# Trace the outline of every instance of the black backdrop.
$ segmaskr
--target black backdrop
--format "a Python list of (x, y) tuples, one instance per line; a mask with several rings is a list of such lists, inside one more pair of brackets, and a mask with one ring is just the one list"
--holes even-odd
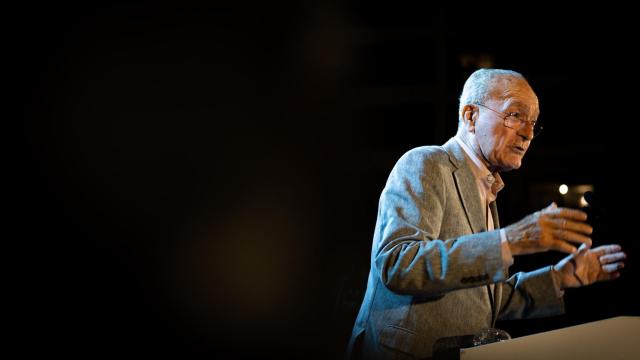
[[(166, 355), (188, 357), (230, 354), (255, 357), (269, 354), (313, 358), (337, 358), (343, 350), (364, 291), (378, 195), (394, 162), (402, 153), (415, 146), (442, 143), (455, 133), (458, 94), (466, 77), (479, 66), (515, 69), (527, 76), (540, 98), (545, 132), (533, 145), (520, 171), (505, 174), (506, 188), (500, 195), (500, 214), (503, 225), (517, 220), (542, 205), (528, 190), (543, 183), (594, 184), (599, 203), (598, 241), (623, 243), (629, 257), (623, 279), (568, 292), (566, 316), (499, 324), (517, 336), (619, 315), (638, 315), (639, 309), (629, 290), (638, 281), (635, 177), (634, 145), (637, 126), (631, 12), (626, 9), (583, 8), (579, 9), (456, 8), (388, 3), (313, 1), (300, 3), (173, 6), (142, 3), (28, 6), (8, 10), (9, 108), (18, 110), (6, 123), (18, 124), (18, 131), (9, 135), (11, 166), (11, 224), (18, 230), (8, 239), (20, 249), (12, 257), (12, 298), (17, 300), (15, 331), (22, 351), (59, 352), (70, 355)], [(518, 258), (514, 270), (529, 270), (558, 260), (559, 253)]]

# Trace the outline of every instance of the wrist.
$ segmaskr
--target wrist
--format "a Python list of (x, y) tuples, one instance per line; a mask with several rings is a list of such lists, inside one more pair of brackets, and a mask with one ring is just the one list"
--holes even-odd
[(516, 234), (513, 230), (508, 227), (504, 229), (504, 233), (506, 241), (506, 243), (512, 255), (517, 255), (517, 251), (516, 253), (517, 248), (515, 244), (516, 240)]

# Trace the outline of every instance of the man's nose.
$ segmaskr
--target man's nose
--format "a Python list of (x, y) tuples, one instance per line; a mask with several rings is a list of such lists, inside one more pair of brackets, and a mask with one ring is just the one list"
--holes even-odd
[(533, 139), (534, 135), (534, 126), (529, 122), (524, 122), (523, 121), (517, 133), (520, 136), (527, 140), (531, 141)]

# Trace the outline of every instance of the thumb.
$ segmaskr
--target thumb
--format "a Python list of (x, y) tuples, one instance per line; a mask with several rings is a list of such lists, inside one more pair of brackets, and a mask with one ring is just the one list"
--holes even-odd
[(588, 244), (584, 243), (574, 252), (574, 253), (569, 255), (569, 258), (574, 259), (579, 257), (585, 255), (586, 252), (589, 251), (590, 247)]
[(582, 243), (578, 249), (579, 252), (584, 252), (590, 249), (591, 247), (591, 245), (587, 243)]

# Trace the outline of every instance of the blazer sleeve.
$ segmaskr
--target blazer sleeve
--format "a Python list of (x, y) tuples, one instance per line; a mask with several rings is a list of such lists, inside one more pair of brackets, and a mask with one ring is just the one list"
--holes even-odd
[[(459, 201), (447, 153), (438, 148), (419, 148), (406, 153), (396, 164), (381, 195), (372, 257), (373, 264), (383, 284), (392, 291), (399, 294), (438, 295), (454, 290), (503, 281), (506, 279), (501, 254), (500, 238), (498, 230), (445, 239), (439, 239), (444, 216), (452, 216), (447, 210), (447, 201)], [(453, 216), (459, 216), (458, 228), (448, 232), (469, 233), (468, 222), (459, 204)]]
[(553, 267), (549, 266), (532, 272), (519, 272), (510, 277), (503, 285), (501, 308), (499, 316), (499, 320), (505, 320), (531, 318), (543, 317), (563, 314), (565, 310), (563, 298), (558, 296), (551, 273)]

